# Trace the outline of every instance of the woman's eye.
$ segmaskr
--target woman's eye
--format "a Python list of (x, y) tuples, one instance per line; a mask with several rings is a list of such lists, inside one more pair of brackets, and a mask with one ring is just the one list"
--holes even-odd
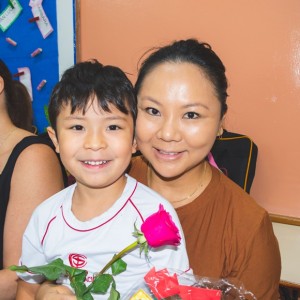
[(108, 130), (112, 131), (120, 129), (121, 128), (117, 125), (110, 125), (109, 127), (108, 125)]
[(201, 116), (197, 113), (193, 112), (189, 112), (185, 114), (184, 117), (184, 118), (189, 119), (196, 119), (200, 117)]
[(75, 125), (70, 128), (77, 131), (83, 130), (83, 126), (81, 125)]
[(157, 116), (160, 115), (159, 111), (157, 109), (149, 107), (150, 108), (146, 108), (146, 112), (150, 114), (151, 115)]

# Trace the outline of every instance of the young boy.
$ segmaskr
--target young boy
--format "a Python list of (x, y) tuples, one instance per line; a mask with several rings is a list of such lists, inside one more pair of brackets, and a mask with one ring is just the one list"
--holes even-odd
[[(134, 128), (137, 111), (136, 100), (131, 82), (119, 68), (111, 66), (104, 66), (96, 61), (79, 63), (65, 72), (61, 80), (55, 87), (52, 93), (49, 106), (49, 116), (52, 127), (47, 130), (65, 167), (76, 178), (76, 183), (51, 197), (39, 206), (35, 211), (24, 234), (21, 263), (29, 267), (46, 264), (60, 257), (67, 265), (88, 270), (86, 279), (87, 285), (93, 280), (93, 274), (99, 272), (114, 255), (136, 240), (132, 234), (135, 222), (138, 229), (148, 216), (158, 211), (159, 204), (163, 204), (165, 210), (169, 212), (174, 222), (179, 229), (182, 240), (179, 246), (162, 247), (149, 252), (149, 261), (143, 256), (138, 248), (122, 257), (127, 264), (126, 271), (114, 277), (116, 281), (116, 287), (121, 295), (140, 279), (154, 266), (158, 269), (166, 267), (184, 271), (189, 269), (183, 233), (175, 211), (169, 202), (125, 173), (136, 147), (134, 136)], [(33, 299), (43, 277), (27, 273), (19, 276), (24, 280), (19, 280), (17, 299)], [(93, 295), (95, 299), (107, 299), (109, 295)], [(63, 284), (69, 286), (68, 280), (63, 278)]]

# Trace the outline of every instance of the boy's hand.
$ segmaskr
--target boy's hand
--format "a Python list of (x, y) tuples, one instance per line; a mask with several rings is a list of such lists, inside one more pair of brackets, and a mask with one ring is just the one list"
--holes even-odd
[(58, 285), (47, 282), (42, 284), (38, 291), (36, 295), (36, 300), (76, 300), (76, 297), (72, 291), (67, 287), (62, 285)]

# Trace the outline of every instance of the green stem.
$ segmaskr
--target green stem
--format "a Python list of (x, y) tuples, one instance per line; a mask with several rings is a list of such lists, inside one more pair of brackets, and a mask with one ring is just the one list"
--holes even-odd
[(128, 252), (132, 250), (138, 245), (138, 241), (136, 241), (134, 242), (125, 248), (111, 259), (103, 268), (99, 273), (99, 275), (103, 274), (112, 264), (120, 258), (122, 257)]
[[(116, 261), (121, 258), (128, 252), (132, 250), (137, 246), (139, 245), (138, 241), (136, 241), (134, 242), (125, 248), (111, 259), (102, 269), (96, 276), (97, 278), (100, 274), (101, 275)], [(87, 291), (89, 291), (91, 290), (93, 286), (93, 282), (87, 287)]]

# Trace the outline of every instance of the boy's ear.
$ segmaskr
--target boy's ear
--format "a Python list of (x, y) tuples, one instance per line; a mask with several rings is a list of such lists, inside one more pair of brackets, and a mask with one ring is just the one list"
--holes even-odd
[(137, 149), (137, 145), (136, 138), (133, 139), (132, 148), (132, 154), (136, 153)]
[(4, 81), (2, 77), (0, 75), (0, 95), (4, 90)]
[(59, 152), (59, 145), (57, 137), (55, 130), (51, 127), (47, 127), (47, 131), (49, 136), (53, 143), (55, 147), (55, 150), (58, 154)]

